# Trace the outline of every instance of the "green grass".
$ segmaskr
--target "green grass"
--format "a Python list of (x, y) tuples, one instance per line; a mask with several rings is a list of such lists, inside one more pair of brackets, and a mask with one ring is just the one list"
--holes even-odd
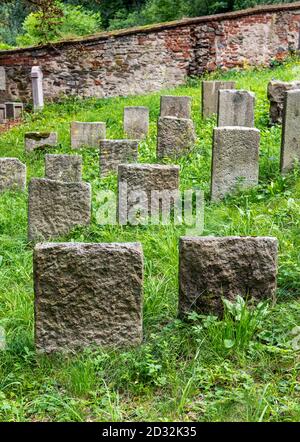
[[(185, 233), (184, 227), (160, 226), (126, 227), (96, 225), (95, 214), (98, 206), (95, 196), (99, 189), (116, 190), (116, 176), (100, 180), (98, 174), (98, 152), (88, 149), (81, 152), (84, 160), (84, 179), (93, 184), (93, 221), (90, 227), (73, 231), (64, 240), (84, 242), (139, 241), (143, 244), (145, 262), (144, 343), (137, 349), (114, 351), (100, 349), (84, 351), (76, 356), (37, 356), (34, 351), (33, 326), (32, 248), (27, 241), (27, 193), (7, 193), (0, 195), (0, 325), (6, 328), (7, 350), (0, 353), (0, 421), (7, 421), (139, 421), (143, 420), (228, 421), (298, 421), (300, 417), (300, 366), (299, 353), (292, 348), (292, 329), (300, 323), (300, 177), (298, 169), (283, 179), (278, 173), (281, 127), (268, 127), (268, 106), (266, 91), (268, 81), (273, 78), (291, 81), (300, 77), (300, 64), (299, 60), (292, 60), (271, 70), (262, 69), (213, 74), (213, 78), (236, 79), (238, 87), (253, 90), (257, 96), (256, 125), (261, 131), (260, 182), (257, 188), (233, 196), (218, 204), (210, 204), (208, 199), (210, 176), (212, 134), (214, 119), (202, 121), (200, 113), (200, 80), (190, 79), (187, 85), (167, 93), (193, 96), (193, 117), (197, 127), (198, 141), (192, 154), (178, 161), (181, 167), (181, 189), (197, 186), (205, 191), (206, 200), (204, 235), (273, 235), (280, 241), (277, 305), (261, 305), (255, 310), (250, 309), (239, 300), (235, 305), (228, 304), (224, 320), (191, 314), (191, 322), (186, 324), (177, 319), (178, 285), (178, 238)], [(108, 138), (122, 138), (122, 112), (125, 105), (145, 105), (150, 107), (151, 128), (149, 138), (140, 144), (139, 162), (155, 162), (156, 122), (159, 112), (159, 93), (144, 96), (99, 100), (67, 100), (57, 104), (49, 104), (40, 115), (27, 114), (24, 124), (0, 136), (0, 156), (16, 156), (28, 165), (28, 179), (44, 175), (43, 153), (24, 154), (23, 137), (26, 131), (58, 130), (61, 145), (53, 152), (70, 153), (69, 124), (71, 120), (94, 121), (107, 121)]]

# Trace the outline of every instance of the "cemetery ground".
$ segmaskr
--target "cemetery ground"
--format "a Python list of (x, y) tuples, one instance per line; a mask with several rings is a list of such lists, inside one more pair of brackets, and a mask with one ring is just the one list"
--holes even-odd
[(156, 163), (156, 122), (159, 112), (159, 96), (164, 93), (193, 96), (193, 116), (198, 138), (194, 151), (177, 161), (181, 167), (180, 180), (181, 190), (199, 187), (205, 191), (206, 201), (204, 235), (225, 236), (230, 235), (276, 236), (279, 241), (279, 267), (277, 301), (275, 305), (264, 303), (252, 309), (240, 300), (234, 305), (227, 305), (224, 318), (191, 315), (189, 323), (177, 319), (178, 295), (178, 238), (186, 233), (184, 226), (99, 226), (95, 216), (98, 205), (96, 197), (99, 190), (117, 190), (117, 177), (112, 176), (99, 180), (98, 149), (83, 149), (77, 152), (83, 155), (83, 180), (91, 182), (93, 193), (93, 221), (89, 227), (75, 229), (60, 241), (95, 242), (110, 242), (141, 241), (145, 257), (144, 310), (144, 343), (137, 348), (120, 350), (90, 349), (75, 355), (36, 356), (33, 339), (33, 304), (32, 247), (27, 241), (27, 193), (5, 193), (0, 196), (0, 325), (6, 329), (6, 351), (0, 351), (0, 421), (8, 421), (300, 421), (300, 338), (295, 327), (300, 326), (300, 169), (284, 177), (279, 174), (281, 126), (268, 127), (267, 82), (273, 78), (292, 82), (300, 77), (300, 60), (293, 59), (272, 68), (213, 74), (210, 78), (237, 80), (237, 88), (251, 90), (256, 94), (256, 127), (261, 130), (260, 181), (258, 186), (214, 204), (209, 203), (210, 170), (212, 135), (215, 119), (202, 121), (200, 110), (200, 80), (190, 79), (186, 86), (149, 95), (125, 98), (80, 100), (71, 98), (56, 104), (49, 104), (41, 114), (26, 114), (22, 124), (1, 135), (0, 140), (1, 156), (18, 158), (28, 166), (28, 178), (44, 176), (44, 152), (24, 153), (24, 132), (58, 130), (60, 143), (58, 148), (48, 149), (48, 153), (78, 153), (70, 150), (69, 127), (71, 121), (107, 121), (107, 138), (123, 138), (122, 121), (124, 106), (138, 105), (150, 107), (150, 136), (139, 144), (139, 162)]

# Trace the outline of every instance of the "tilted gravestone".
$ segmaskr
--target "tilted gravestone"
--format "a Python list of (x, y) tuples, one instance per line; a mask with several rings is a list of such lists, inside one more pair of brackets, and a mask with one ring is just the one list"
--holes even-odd
[(71, 146), (73, 149), (77, 149), (85, 147), (92, 147), (99, 148), (99, 144), (101, 139), (106, 139), (106, 123), (102, 122), (71, 122)]
[(223, 127), (214, 129), (212, 160), (211, 189), (211, 200), (216, 201), (226, 196), (228, 193), (233, 192), (239, 187), (242, 189), (257, 185), (259, 172), (259, 155), (260, 133), (258, 129), (241, 127)]
[(26, 165), (22, 163), (18, 158), (0, 158), (0, 192), (8, 190), (19, 190), (23, 191), (25, 189), (26, 181)]
[(218, 110), (219, 91), (223, 89), (227, 89), (227, 90), (236, 88), (236, 83), (233, 81), (202, 81), (202, 117), (207, 118), (211, 117), (215, 114), (217, 114)]
[(5, 91), (6, 89), (6, 75), (5, 68), (2, 66), (0, 66), (0, 91)]
[(117, 347), (132, 346), (140, 344), (142, 340), (143, 271), (143, 253), (141, 245), (137, 243), (88, 244), (82, 243), (45, 243), (36, 245), (34, 252), (35, 326), (35, 343), (38, 351), (49, 353), (57, 351), (65, 352), (91, 346)]
[(295, 162), (300, 162), (300, 90), (293, 90), (286, 92), (286, 94), (283, 116), (282, 140), (281, 153), (281, 172), (284, 173), (288, 172), (293, 169)]
[(25, 140), (25, 151), (29, 153), (37, 149), (42, 150), (42, 149), (46, 149), (49, 147), (53, 147), (57, 146), (58, 142), (58, 136), (56, 132), (33, 132), (29, 133), (25, 133), (24, 142)]
[(141, 106), (133, 106), (129, 107), (125, 107), (124, 110), (123, 122), (124, 128), (124, 132), (128, 138), (132, 139), (136, 139), (138, 140), (147, 137), (149, 130), (149, 108)]
[(254, 127), (254, 115), (255, 97), (254, 93), (248, 91), (240, 90), (219, 90), (218, 115), (218, 126), (231, 126)]
[(91, 188), (90, 184), (82, 182), (65, 182), (57, 181), (41, 178), (35, 178), (30, 181), (29, 188), (28, 229), (28, 234), (29, 240), (46, 240), (53, 239), (66, 234), (76, 226), (86, 226), (90, 224), (91, 214)]
[(77, 182), (81, 181), (82, 177), (82, 157), (79, 155), (63, 155), (47, 154), (45, 157), (45, 177), (49, 179), (67, 182)]
[(31, 70), (32, 92), (33, 104), (33, 108), (35, 112), (43, 109), (44, 105), (43, 86), (43, 74), (41, 68), (38, 66), (33, 66)]
[(6, 121), (6, 106), (4, 104), (0, 104), (0, 123), (5, 123)]
[(191, 118), (191, 114), (192, 98), (188, 96), (161, 96), (160, 107), (160, 117), (172, 117), (189, 119)]
[(21, 118), (23, 113), (23, 104), (19, 102), (7, 102), (5, 103), (6, 109), (6, 118), (10, 120), (15, 120)]
[(100, 177), (105, 177), (112, 173), (117, 173), (118, 165), (124, 163), (133, 163), (137, 161), (138, 157), (138, 140), (124, 140), (100, 140)]
[(157, 149), (157, 158), (161, 159), (165, 157), (175, 158), (191, 151), (196, 141), (195, 128), (192, 120), (172, 117), (160, 117), (158, 120)]
[(300, 81), (289, 82), (285, 82), (276, 80), (273, 80), (268, 83), (267, 95), (270, 102), (270, 109), (269, 113), (270, 117), (270, 124), (282, 124), (282, 118), (284, 105), (285, 97), (286, 92), (290, 90), (300, 89)]
[(270, 237), (180, 237), (179, 256), (179, 313), (182, 318), (194, 311), (200, 314), (218, 315), (223, 312), (223, 306), (222, 297), (232, 302), (239, 296), (252, 300), (274, 300), (276, 288), (278, 242), (276, 238)]
[(147, 223), (150, 217), (157, 219), (161, 212), (167, 218), (176, 203), (175, 201), (178, 196), (179, 188), (179, 166), (152, 164), (124, 164), (118, 166), (118, 219), (120, 224), (127, 224), (129, 221), (132, 225)]

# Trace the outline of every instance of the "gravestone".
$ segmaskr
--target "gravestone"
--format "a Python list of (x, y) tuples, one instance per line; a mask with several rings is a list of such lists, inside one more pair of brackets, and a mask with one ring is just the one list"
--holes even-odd
[(43, 109), (44, 105), (43, 88), (43, 74), (41, 68), (38, 66), (33, 66), (31, 70), (32, 91), (33, 103), (33, 108), (35, 112)]
[(102, 122), (71, 122), (71, 147), (74, 149), (78, 149), (84, 147), (95, 147), (99, 148), (99, 144), (101, 139), (106, 139), (106, 123)]
[(254, 127), (254, 114), (255, 98), (255, 94), (251, 92), (242, 90), (219, 90), (218, 117), (218, 126), (231, 126)]
[(6, 118), (11, 120), (15, 120), (21, 118), (23, 113), (23, 104), (19, 102), (7, 102), (5, 103), (6, 109)]
[(137, 161), (138, 157), (138, 140), (124, 140), (100, 140), (100, 177), (105, 177), (112, 173), (117, 173), (118, 165), (124, 163), (133, 163)]
[(227, 90), (236, 88), (236, 83), (233, 81), (202, 81), (202, 118), (207, 118), (211, 117), (218, 112), (218, 107), (219, 91), (223, 89), (227, 89)]
[(281, 151), (281, 172), (284, 173), (288, 172), (294, 168), (295, 161), (300, 162), (300, 90), (291, 90), (286, 93), (285, 103), (283, 117), (282, 142)]
[(6, 122), (6, 106), (4, 104), (0, 104), (0, 123), (3, 124)]
[(130, 107), (125, 107), (124, 110), (123, 122), (124, 126), (124, 131), (127, 137), (131, 139), (136, 139), (138, 140), (147, 137), (149, 130), (149, 110), (147, 107), (139, 106), (132, 106)]
[(77, 182), (81, 181), (82, 177), (82, 157), (79, 155), (60, 155), (47, 154), (45, 157), (45, 177), (49, 179), (54, 180), (68, 182)]
[[(132, 225), (148, 222), (148, 217), (155, 216), (160, 209), (157, 205), (161, 204), (163, 199), (165, 206), (160, 208), (163, 214), (168, 216), (174, 207), (176, 197), (178, 197), (179, 187), (179, 166), (170, 165), (148, 164), (123, 164), (118, 166), (118, 215), (119, 223), (123, 225), (128, 223), (129, 220)], [(140, 217), (137, 215), (140, 211)]]
[(29, 133), (25, 133), (25, 151), (29, 153), (37, 149), (42, 150), (42, 149), (46, 149), (49, 147), (53, 147), (57, 146), (58, 142), (58, 136), (56, 132), (33, 132)]
[(53, 239), (66, 234), (76, 226), (86, 226), (90, 224), (91, 214), (91, 188), (90, 184), (82, 182), (64, 182), (51, 180), (43, 178), (35, 178), (30, 181), (29, 188), (29, 206), (28, 214), (29, 218), (28, 225), (29, 228), (28, 233), (29, 240), (46, 240)]
[(0, 158), (0, 192), (3, 192), (7, 190), (19, 190), (23, 191), (25, 189), (26, 181), (26, 165), (22, 163), (18, 158)]
[(276, 80), (269, 82), (267, 92), (268, 98), (270, 102), (270, 112), (269, 110), (270, 118), (270, 124), (281, 124), (282, 122), (283, 109), (284, 105), (285, 97), (286, 92), (290, 90), (300, 89), (300, 81), (289, 82), (285, 82)]
[(84, 243), (46, 243), (36, 245), (34, 252), (35, 326), (35, 343), (38, 351), (48, 353), (59, 351), (67, 352), (90, 346), (119, 347), (139, 345), (142, 340), (143, 271), (143, 253), (141, 245), (137, 243), (88, 244)]
[(180, 237), (179, 256), (179, 313), (182, 318), (193, 310), (200, 314), (217, 315), (223, 312), (223, 306), (222, 297), (233, 302), (238, 295), (256, 301), (267, 300), (274, 300), (276, 288), (278, 242), (276, 238), (269, 237)]
[(2, 66), (0, 66), (0, 91), (5, 91), (6, 89), (6, 75), (5, 68)]
[(189, 119), (191, 118), (191, 114), (192, 98), (188, 96), (161, 96), (160, 107), (160, 117), (172, 117)]
[(157, 151), (157, 158), (161, 159), (165, 157), (175, 158), (191, 151), (195, 143), (196, 139), (195, 131), (193, 121), (189, 119), (170, 117), (160, 117), (158, 120)]
[(242, 127), (223, 127), (214, 129), (214, 134), (212, 160), (211, 195), (211, 200), (216, 201), (222, 198), (227, 194), (235, 191), (237, 187), (246, 188), (257, 185), (258, 181), (259, 167), (259, 154), (260, 134), (259, 129)]

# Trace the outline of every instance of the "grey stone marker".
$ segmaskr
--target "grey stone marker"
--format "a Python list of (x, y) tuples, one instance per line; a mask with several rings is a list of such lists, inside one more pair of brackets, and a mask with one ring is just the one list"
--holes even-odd
[(286, 93), (285, 103), (283, 117), (282, 142), (281, 151), (281, 172), (284, 173), (289, 172), (293, 168), (295, 161), (300, 162), (300, 90), (291, 90)]
[(21, 118), (23, 113), (23, 103), (17, 102), (7, 102), (5, 103), (6, 109), (6, 115), (7, 119), (11, 119), (13, 120)]
[(60, 154), (56, 155), (50, 154), (45, 155), (45, 177), (49, 179), (54, 180), (68, 182), (78, 182), (82, 180), (82, 157), (79, 155), (62, 155)]
[(189, 119), (191, 118), (191, 114), (192, 98), (188, 96), (161, 96), (160, 107), (160, 117), (172, 117)]
[(233, 126), (254, 127), (254, 114), (255, 98), (255, 94), (251, 92), (242, 90), (219, 90), (218, 117), (218, 126)]
[(100, 177), (105, 177), (112, 173), (117, 173), (118, 169), (118, 165), (124, 163), (132, 163), (137, 162), (138, 156), (138, 140), (100, 140)]
[(2, 66), (0, 66), (0, 91), (5, 91), (6, 89), (6, 75), (5, 68)]
[(0, 192), (8, 190), (19, 190), (23, 191), (25, 189), (26, 181), (26, 165), (22, 163), (18, 158), (0, 158)]
[(102, 122), (71, 122), (71, 147), (74, 149), (79, 149), (83, 147), (93, 147), (99, 148), (99, 144), (101, 139), (106, 139), (106, 123)]
[(35, 112), (43, 109), (44, 105), (43, 86), (43, 74), (41, 68), (38, 66), (33, 66), (31, 70), (32, 91), (33, 103), (33, 107)]
[(35, 330), (35, 343), (38, 351), (48, 353), (58, 351), (69, 352), (91, 346), (115, 347), (134, 346), (140, 344), (142, 340), (143, 271), (143, 253), (141, 245), (137, 243), (88, 244), (84, 243), (45, 243), (36, 245), (34, 252)]
[(37, 149), (45, 149), (49, 147), (53, 147), (57, 146), (58, 142), (58, 136), (56, 132), (33, 132), (29, 133), (25, 133), (25, 151), (29, 153)]
[(192, 120), (172, 117), (160, 117), (158, 120), (157, 149), (157, 158), (161, 159), (165, 157), (175, 158), (189, 152), (194, 146), (196, 139), (194, 124)]
[(53, 239), (66, 234), (76, 226), (86, 226), (90, 224), (91, 214), (91, 187), (89, 183), (79, 182), (65, 182), (57, 181), (41, 178), (35, 178), (30, 181), (29, 188), (29, 203), (28, 214), (29, 218), (28, 227), (28, 234), (29, 240), (46, 240)]
[[(170, 165), (148, 164), (124, 164), (118, 166), (118, 219), (120, 224), (126, 224), (129, 222), (132, 224), (142, 224), (144, 220), (148, 221), (148, 217), (155, 216), (160, 209), (159, 204), (163, 199), (166, 205), (161, 209), (164, 214), (168, 215), (174, 206), (179, 190), (179, 166)], [(135, 217), (136, 211), (140, 207), (141, 218)]]
[(227, 89), (227, 90), (236, 88), (236, 82), (232, 81), (202, 81), (202, 117), (207, 118), (211, 117), (215, 114), (217, 114), (218, 110), (219, 91), (223, 89)]
[(223, 306), (222, 297), (234, 302), (237, 296), (258, 301), (265, 299), (274, 300), (276, 287), (278, 240), (272, 237), (180, 237), (179, 256), (179, 313), (182, 318), (192, 311), (202, 314), (214, 314), (218, 315), (223, 312)]
[(270, 104), (270, 124), (282, 124), (282, 118), (284, 105), (285, 97), (286, 92), (290, 90), (300, 89), (300, 81), (288, 82), (284, 82), (275, 80), (270, 82), (269, 81), (267, 93)]
[(6, 106), (4, 104), (0, 104), (0, 123), (5, 123), (6, 121)]
[(147, 107), (139, 106), (132, 106), (130, 107), (125, 107), (124, 110), (123, 121), (124, 127), (124, 131), (128, 138), (132, 139), (136, 139), (138, 140), (147, 137), (149, 130), (149, 110)]
[(257, 185), (259, 173), (259, 155), (260, 133), (258, 129), (241, 127), (222, 127), (214, 129), (213, 151), (212, 160), (211, 193), (211, 199), (214, 201), (221, 199), (227, 194), (236, 190), (237, 187), (246, 188)]

